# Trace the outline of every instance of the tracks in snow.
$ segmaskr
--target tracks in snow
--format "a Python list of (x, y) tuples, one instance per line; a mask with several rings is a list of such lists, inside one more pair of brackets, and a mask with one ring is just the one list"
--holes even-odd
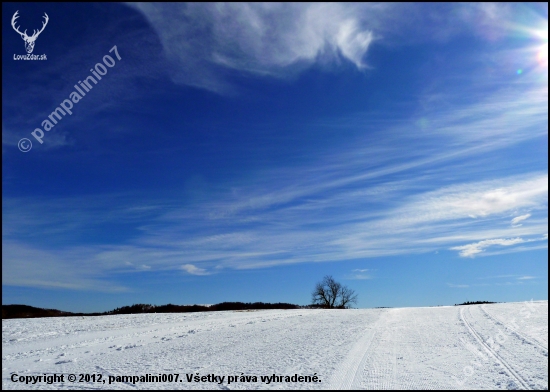
[(327, 389), (350, 390), (357, 390), (360, 385), (362, 377), (362, 371), (364, 368), (369, 354), (369, 350), (373, 340), (377, 332), (378, 325), (382, 316), (374, 323), (374, 324), (364, 332), (364, 334), (354, 346), (338, 369), (332, 377)]
[(491, 347), (491, 345), (486, 343), (479, 334), (472, 326), (467, 320), (464, 314), (467, 308), (469, 313), (470, 311), (469, 307), (461, 307), (460, 312), (460, 316), (462, 321), (470, 333), (485, 351), (493, 358), (503, 367), (510, 377), (516, 380), (519, 385), (524, 389), (530, 390), (532, 389), (529, 385), (514, 369), (514, 368), (501, 357), (496, 350)]
[[(523, 312), (524, 304), (499, 304), (482, 306), (423, 308), (405, 308), (338, 311), (315, 310), (307, 311), (268, 311), (251, 314), (237, 313), (166, 315), (127, 315), (84, 320), (74, 318), (13, 320), (3, 321), (3, 389), (15, 389), (18, 385), (10, 380), (10, 374), (24, 372), (30, 375), (48, 373), (84, 373), (96, 368), (103, 376), (163, 372), (195, 372), (225, 375), (243, 372), (250, 374), (317, 374), (322, 377), (322, 384), (287, 384), (295, 388), (368, 389), (403, 389), (444, 390), (463, 389), (548, 389), (547, 331), (547, 302), (541, 301), (528, 318)], [(209, 387), (181, 383), (180, 388)], [(132, 385), (120, 383), (117, 388), (130, 389)], [(268, 388), (285, 388), (284, 384), (272, 384)], [(29, 389), (40, 389), (40, 384), (29, 385)], [(62, 384), (53, 387), (63, 389), (71, 386)], [(98, 387), (91, 384), (82, 384), (82, 388)]]
[[(444, 381), (446, 377), (458, 363), (468, 366), (471, 364), (463, 361), (464, 355), (457, 344), (465, 332), (472, 336), (473, 350), (478, 352), (485, 362), (476, 362), (474, 366), (483, 366), (499, 387), (508, 383), (507, 387), (529, 390), (543, 388), (547, 383), (543, 360), (547, 358), (547, 349), (523, 334), (513, 332), (507, 325), (494, 318), (482, 307), (472, 306), (443, 310), (448, 315), (428, 320), (417, 320), (417, 315), (413, 310), (394, 309), (381, 313), (379, 318), (366, 329), (333, 374), (328, 385), (330, 389), (393, 389), (397, 388), (410, 389), (420, 388), (425, 389), (457, 388), (454, 384)], [(423, 372), (436, 372), (441, 375), (439, 379), (429, 380), (412, 376)], [(428, 346), (420, 334), (419, 325), (427, 328)], [(488, 387), (474, 378), (469, 381), (472, 387)], [(460, 322), (453, 328), (448, 322), (448, 317), (457, 317)], [(449, 338), (441, 339), (441, 328), (448, 328), (445, 334)], [(411, 325), (404, 322), (412, 317)], [(482, 375), (478, 372), (476, 378)]]
[(398, 360), (403, 360), (403, 353), (400, 352), (402, 339), (406, 328), (399, 324), (403, 316), (397, 308), (382, 311), (380, 317), (364, 331), (362, 336), (355, 344), (333, 375), (329, 384), (329, 389), (340, 389), (351, 390), (376, 388), (377, 389), (395, 389), (403, 386), (403, 382), (410, 387), (408, 377), (398, 379)]
[(533, 338), (528, 337), (521, 333), (518, 329), (513, 326), (513, 323), (506, 323), (502, 321), (498, 318), (494, 316), (486, 310), (484, 306), (480, 306), (481, 310), (491, 319), (497, 324), (502, 325), (506, 329), (510, 331), (514, 334), (519, 338), (528, 343), (540, 349), (544, 353), (548, 356), (548, 348), (543, 346), (542, 344), (538, 342)]

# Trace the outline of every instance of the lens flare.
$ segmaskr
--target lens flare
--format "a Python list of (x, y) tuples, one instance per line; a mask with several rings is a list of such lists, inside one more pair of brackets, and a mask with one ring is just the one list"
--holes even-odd
[(540, 64), (544, 66), (547, 66), (548, 64), (548, 43), (547, 43), (542, 46), (537, 55), (537, 58)]
[(547, 29), (540, 32), (540, 36), (541, 38), (545, 43), (542, 45), (537, 54), (537, 59), (541, 65), (547, 67), (548, 65), (548, 31)]

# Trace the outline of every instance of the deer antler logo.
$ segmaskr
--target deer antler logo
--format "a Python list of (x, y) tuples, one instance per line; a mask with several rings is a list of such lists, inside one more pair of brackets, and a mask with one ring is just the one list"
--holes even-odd
[(33, 51), (35, 45), (35, 41), (47, 25), (49, 18), (46, 12), (44, 17), (45, 19), (45, 23), (44, 21), (42, 27), (39, 31), (35, 30), (34, 31), (33, 35), (29, 37), (26, 33), (27, 29), (23, 33), (19, 31), (15, 23), (17, 18), (19, 18), (18, 11), (16, 11), (12, 18), (11, 23), (12, 26), (15, 31), (20, 34), (22, 38), (25, 42), (25, 49), (30, 55)]

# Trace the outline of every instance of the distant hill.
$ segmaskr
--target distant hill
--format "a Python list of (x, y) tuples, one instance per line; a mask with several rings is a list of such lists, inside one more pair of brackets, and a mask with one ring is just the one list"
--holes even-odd
[(158, 313), (179, 313), (194, 312), (215, 311), (277, 309), (297, 309), (302, 308), (298, 305), (283, 303), (269, 303), (257, 302), (253, 303), (233, 302), (224, 302), (208, 306), (206, 305), (176, 305), (172, 304), (162, 305), (136, 304), (129, 306), (120, 307), (103, 313), (75, 313), (62, 311), (54, 309), (45, 309), (24, 305), (2, 305), (2, 319), (23, 318), (50, 317), (92, 316), (127, 314)]

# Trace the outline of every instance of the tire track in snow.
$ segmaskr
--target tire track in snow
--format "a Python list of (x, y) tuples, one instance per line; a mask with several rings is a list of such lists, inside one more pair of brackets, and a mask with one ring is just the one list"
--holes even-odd
[(369, 363), (366, 369), (363, 365), (363, 373), (368, 389), (375, 387), (376, 389), (389, 390), (398, 389), (397, 382), (397, 359), (396, 346), (398, 337), (400, 336), (401, 328), (395, 325), (396, 314), (393, 308), (388, 315), (390, 319), (386, 321), (383, 330), (376, 336)]
[(396, 389), (397, 373), (397, 357), (396, 340), (394, 340), (393, 342), (393, 346), (392, 365), (392, 382), (391, 389)]
[(510, 323), (506, 323), (502, 321), (488, 312), (482, 305), (481, 310), (491, 319), (496, 323), (502, 325), (506, 329), (510, 331), (518, 337), (536, 347), (537, 347), (548, 355), (548, 348), (537, 342), (536, 342), (534, 338), (530, 338), (524, 335), (516, 329), (517, 328), (512, 327)]
[(531, 390), (532, 389), (529, 384), (524, 381), (516, 372), (511, 365), (506, 362), (500, 355), (487, 344), (483, 340), (481, 336), (480, 336), (466, 319), (464, 316), (465, 307), (461, 307), (460, 312), (460, 316), (462, 321), (469, 331), (471, 335), (475, 338), (484, 350), (492, 357), (504, 368), (508, 375), (515, 379), (523, 389)]
[(355, 390), (359, 388), (362, 377), (362, 372), (368, 357), (370, 347), (375, 336), (381, 319), (383, 315), (381, 315), (371, 328), (367, 329), (361, 338), (353, 347), (345, 359), (341, 364), (338, 370), (332, 376), (327, 389), (348, 390)]

